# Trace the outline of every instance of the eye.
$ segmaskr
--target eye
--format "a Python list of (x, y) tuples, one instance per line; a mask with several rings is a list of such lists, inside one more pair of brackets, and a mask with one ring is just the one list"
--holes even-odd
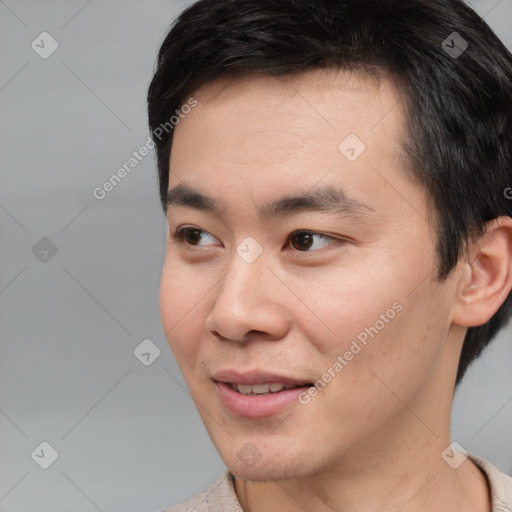
[(205, 234), (206, 236), (212, 239), (216, 238), (206, 231), (198, 228), (186, 227), (181, 227), (176, 231), (174, 235), (171, 235), (171, 238), (175, 239), (180, 242), (185, 242), (190, 245), (196, 246), (209, 245), (209, 244), (200, 243)]
[(320, 249), (329, 245), (334, 242), (334, 238), (319, 233), (308, 231), (297, 231), (290, 235), (290, 242), (293, 247), (299, 251), (304, 252), (312, 252), (308, 250), (313, 246), (315, 242), (315, 238), (321, 242), (314, 249)]
[[(317, 232), (301, 230), (293, 232), (289, 237), (289, 242), (297, 251), (304, 252), (311, 252), (315, 250), (321, 249), (335, 242), (334, 238)], [(213, 245), (210, 243), (202, 243), (206, 237), (212, 240), (217, 240), (214, 236), (206, 231), (198, 228), (185, 226), (178, 229), (171, 237), (181, 243), (185, 243), (192, 246), (204, 246)]]

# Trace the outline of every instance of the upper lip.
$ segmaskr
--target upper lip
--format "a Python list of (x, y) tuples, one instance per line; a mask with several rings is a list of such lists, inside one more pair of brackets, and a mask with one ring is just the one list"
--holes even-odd
[(227, 369), (216, 372), (212, 376), (213, 380), (219, 382), (239, 384), (249, 385), (253, 385), (271, 383), (281, 383), (285, 385), (295, 385), (300, 386), (312, 383), (310, 381), (303, 379), (298, 379), (276, 374), (261, 370), (243, 371), (245, 372), (231, 369)]

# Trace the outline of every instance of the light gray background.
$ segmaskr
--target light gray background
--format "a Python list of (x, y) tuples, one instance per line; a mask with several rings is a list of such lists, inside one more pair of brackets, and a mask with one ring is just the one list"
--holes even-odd
[[(0, 73), (1, 152), (0, 222), (1, 226), (0, 311), (1, 354), (0, 363), (0, 511), (152, 512), (204, 489), (225, 467), (207, 436), (162, 333), (158, 309), (158, 289), (165, 244), (165, 220), (159, 206), (153, 154), (145, 158), (102, 202), (94, 198), (91, 191), (111, 176), (143, 144), (147, 136), (145, 96), (157, 50), (172, 19), (186, 4), (178, 1), (72, 1), (0, 0)], [(512, 474), (512, 329), (507, 329), (472, 370), (456, 396), (452, 437), (469, 451), (487, 458)], [(475, 0), (472, 4), (511, 49), (512, 0)], [(60, 456), (47, 470), (41, 469), (30, 456), (41, 441), (50, 442)], [(48, 59), (42, 59), (31, 47), (31, 43), (42, 32), (47, 30), (60, 46)], [(132, 353), (139, 343), (149, 337), (162, 353), (150, 366), (144, 366)], [(56, 245), (58, 252), (45, 263), (36, 258), (31, 248), (44, 236)]]

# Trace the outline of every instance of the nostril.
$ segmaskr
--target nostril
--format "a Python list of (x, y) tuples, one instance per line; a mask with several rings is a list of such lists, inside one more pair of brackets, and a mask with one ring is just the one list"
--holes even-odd
[(263, 331), (255, 330), (248, 331), (242, 338), (237, 338), (237, 339), (225, 337), (215, 330), (210, 333), (217, 338), (222, 341), (233, 341), (245, 343), (246, 342), (253, 337), (260, 339), (264, 337), (268, 337), (268, 334)]
[(261, 335), (265, 336), (267, 334), (262, 331), (256, 330), (252, 330), (250, 331), (245, 335), (248, 336), (254, 333), (254, 334)]

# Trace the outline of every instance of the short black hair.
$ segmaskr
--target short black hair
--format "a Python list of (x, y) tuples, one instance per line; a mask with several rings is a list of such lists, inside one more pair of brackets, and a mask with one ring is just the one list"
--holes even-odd
[[(189, 7), (175, 20), (159, 51), (156, 70), (148, 91), (148, 116), (157, 156), (160, 196), (164, 211), (169, 180), (169, 161), (173, 135), (169, 120), (198, 87), (223, 76), (241, 77), (258, 74), (273, 76), (294, 75), (321, 68), (360, 70), (372, 74), (383, 70), (395, 81), (404, 99), (406, 123), (403, 147), (407, 162), (405, 173), (425, 190), (437, 235), (437, 279), (443, 281), (456, 265), (468, 242), (484, 232), (487, 222), (500, 216), (512, 216), (512, 201), (506, 192), (512, 184), (512, 56), (486, 22), (461, 0), (200, 0)], [(456, 380), (458, 384), (471, 364), (508, 320), (512, 312), (512, 293), (485, 325), (468, 328), (461, 355)]]

